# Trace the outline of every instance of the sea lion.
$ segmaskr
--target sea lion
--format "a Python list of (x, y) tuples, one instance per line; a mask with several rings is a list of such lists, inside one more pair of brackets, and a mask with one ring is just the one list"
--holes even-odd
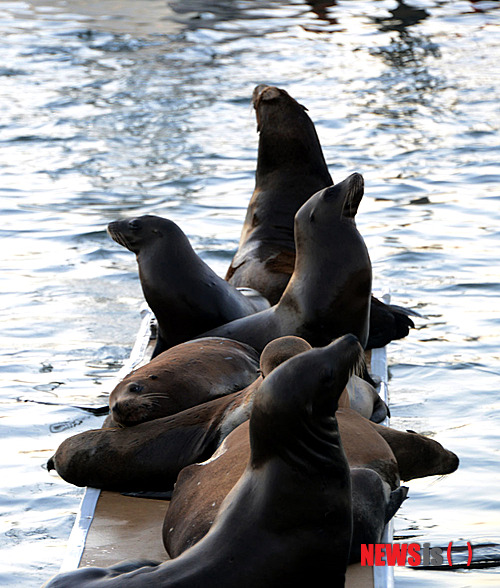
[[(372, 470), (377, 477), (367, 474), (356, 474), (358, 481), (353, 487), (353, 514), (358, 522), (353, 531), (355, 537), (372, 537), (380, 531), (382, 522), (406, 496), (406, 492), (401, 490), (400, 481), (439, 474), (450, 474), (458, 468), (458, 457), (437, 442), (422, 435), (406, 432), (375, 424), (351, 409), (339, 407), (336, 414), (343, 446), (352, 472), (358, 469)], [(248, 422), (244, 422), (226, 437), (214, 455), (204, 463), (194, 464), (183, 469), (178, 476), (163, 526), (163, 540), (165, 548), (171, 557), (176, 557), (205, 536), (211, 526), (223, 500), (236, 483), (246, 466), (250, 453)], [(386, 508), (370, 517), (367, 505), (368, 495), (373, 503), (386, 504)], [(359, 545), (352, 552), (351, 561), (357, 561)], [(418, 459), (412, 461), (412, 454)]]
[(396, 513), (407, 496), (409, 487), (402, 486), (390, 491), (378, 473), (368, 467), (350, 468), (352, 499), (353, 521), (353, 531), (349, 559), (349, 563), (355, 563), (361, 561), (361, 545), (381, 543), (384, 530), (386, 525)]
[(141, 285), (146, 300), (158, 322), (158, 337), (153, 357), (177, 344), (191, 339), (196, 335), (222, 324), (269, 307), (269, 302), (261, 296), (246, 296), (220, 277), (196, 254), (183, 231), (173, 221), (156, 216), (147, 215), (136, 218), (112, 222), (108, 226), (108, 232), (112, 239), (136, 254)]
[(380, 423), (390, 416), (390, 412), (388, 406), (380, 396), (375, 388), (368, 382), (359, 376), (353, 375), (349, 380), (346, 388), (348, 393), (349, 401), (348, 407), (349, 407), (368, 419), (378, 423)]
[(251, 456), (243, 475), (225, 500), (209, 533), (194, 546), (177, 558), (155, 567), (144, 567), (122, 575), (109, 568), (83, 568), (58, 576), (47, 585), (51, 588), (66, 588), (74, 586), (100, 588), (134, 588), (143, 586), (224, 588), (265, 586), (271, 588), (286, 586), (321, 585), (325, 577), (334, 586), (343, 586), (351, 539), (352, 516), (349, 466), (343, 450), (335, 414), (338, 398), (344, 389), (350, 374), (363, 350), (354, 336), (347, 335), (323, 348), (310, 350), (293, 357), (276, 368), (264, 380), (255, 396), (249, 427)]
[(279, 336), (294, 335), (304, 338), (314, 347), (324, 346), (336, 337), (349, 333), (355, 335), (365, 347), (368, 337), (372, 273), (370, 258), (364, 241), (355, 224), (354, 218), (364, 192), (363, 176), (355, 172), (340, 183), (317, 192), (302, 206), (295, 216), (295, 229), (296, 255), (294, 272), (279, 302), (270, 308), (205, 332), (202, 336), (221, 336), (244, 342), (261, 351), (268, 342)]
[(273, 305), (278, 302), (292, 274), (295, 256), (293, 225), (295, 214), (308, 198), (323, 188), (333, 184), (314, 125), (306, 112), (306, 108), (300, 104), (284, 90), (272, 86), (260, 85), (254, 89), (252, 100), (256, 115), (259, 138), (255, 186), (247, 211), (237, 251), (227, 271), (226, 279), (235, 286), (248, 286), (262, 293)]
[(272, 341), (264, 350), (261, 357), (261, 375), (245, 389), (192, 407), (172, 415), (124, 428), (105, 428), (86, 431), (70, 437), (63, 441), (47, 464), (49, 470), (55, 469), (64, 480), (78, 486), (86, 486), (124, 492), (153, 491), (167, 492), (172, 489), (179, 472), (186, 466), (209, 458), (228, 434), (236, 427), (249, 418), (254, 396), (265, 376), (280, 362), (312, 348), (306, 341), (297, 337), (286, 337)]
[(167, 492), (172, 489), (180, 471), (187, 465), (208, 459), (212, 455), (225, 434), (248, 418), (248, 401), (256, 387), (260, 384), (260, 378), (243, 390), (203, 403), (167, 417), (159, 418), (128, 427), (111, 427), (85, 431), (64, 440), (47, 463), (48, 470), (54, 470), (67, 482), (77, 486), (85, 486), (121, 492), (135, 492), (152, 491)]
[[(295, 246), (293, 229), (294, 215), (311, 195), (325, 187), (333, 184), (314, 125), (303, 107), (284, 90), (273, 86), (259, 85), (254, 90), (252, 100), (256, 115), (259, 138), (255, 187), (248, 206), (237, 251), (226, 273), (226, 280), (235, 285), (255, 288), (274, 305), (278, 302), (294, 270)], [(385, 303), (371, 296), (370, 330), (366, 348), (383, 347), (391, 341), (405, 337), (415, 325), (409, 315), (421, 316), (411, 310)]]
[(259, 355), (254, 349), (247, 345), (233, 340), (213, 337), (194, 340), (179, 344), (163, 352), (146, 364), (128, 374), (112, 391), (109, 398), (111, 417), (104, 426), (122, 425), (129, 426), (174, 414), (201, 403), (241, 390), (258, 378), (260, 372)]
[[(179, 473), (164, 522), (163, 531), (163, 539), (165, 548), (171, 557), (176, 557), (203, 537), (209, 530), (224, 498), (236, 483), (247, 465), (250, 454), (248, 421), (241, 424), (227, 436), (212, 457), (202, 463), (196, 463), (185, 468)], [(388, 443), (368, 425), (369, 421), (352, 410), (338, 408), (337, 413), (337, 420), (348, 462), (351, 467), (367, 467), (375, 470), (384, 481), (387, 492), (396, 489), (400, 482), (396, 459)]]
[(454, 472), (459, 467), (459, 458), (452, 452), (446, 449), (439, 443), (431, 438), (410, 430), (402, 431), (372, 422), (370, 424), (391, 447), (396, 457), (400, 474), (402, 480), (408, 480), (433, 475), (442, 475)]

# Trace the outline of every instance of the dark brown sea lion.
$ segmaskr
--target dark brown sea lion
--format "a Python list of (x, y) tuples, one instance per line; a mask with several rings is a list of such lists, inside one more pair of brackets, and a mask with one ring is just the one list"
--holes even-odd
[[(244, 422), (229, 434), (211, 458), (203, 463), (194, 464), (183, 469), (179, 474), (163, 526), (163, 539), (165, 547), (171, 557), (176, 557), (203, 537), (208, 531), (225, 497), (236, 483), (247, 465), (250, 454), (248, 422)], [(337, 409), (337, 418), (348, 462), (351, 467), (368, 467), (373, 469), (384, 479), (388, 491), (396, 489), (399, 485), (399, 477), (396, 459), (388, 443), (368, 425), (368, 421), (350, 409)], [(361, 419), (361, 426), (356, 422), (356, 415)], [(355, 417), (350, 419), (351, 412)]]
[[(314, 125), (301, 105), (284, 90), (271, 86), (261, 85), (254, 88), (253, 103), (256, 113), (259, 142), (254, 191), (249, 203), (237, 251), (226, 273), (226, 280), (235, 285), (255, 288), (274, 305), (278, 302), (294, 270), (295, 248), (293, 229), (294, 215), (310, 196), (325, 187), (333, 184)], [(398, 306), (386, 304), (372, 296), (371, 303), (370, 330), (366, 348), (383, 347), (392, 340), (406, 337), (414, 324), (409, 315), (420, 316), (412, 311)]]
[(390, 492), (380, 475), (372, 469), (361, 467), (350, 469), (352, 498), (353, 520), (353, 530), (349, 560), (349, 563), (359, 562), (361, 558), (361, 545), (381, 543), (385, 527), (397, 511), (408, 495), (408, 487), (401, 486)]
[(224, 502), (209, 533), (193, 547), (177, 558), (155, 567), (143, 567), (120, 576), (115, 569), (84, 568), (58, 576), (47, 585), (51, 588), (85, 587), (102, 588), (137, 588), (142, 586), (225, 588), (243, 588), (321, 585), (326, 577), (332, 586), (343, 587), (350, 546), (352, 525), (350, 471), (342, 446), (335, 414), (338, 398), (344, 389), (351, 372), (363, 351), (355, 337), (348, 335), (325, 348), (309, 350), (290, 359), (271, 372), (256, 392), (249, 427), (251, 455), (244, 473)]
[(108, 232), (115, 241), (136, 254), (140, 279), (144, 296), (158, 323), (158, 337), (153, 357), (177, 344), (191, 339), (195, 336), (217, 326), (263, 309), (269, 307), (269, 302), (260, 296), (246, 296), (219, 276), (196, 254), (184, 233), (173, 221), (155, 216), (147, 215), (141, 217), (113, 222), (108, 225)]
[(112, 391), (109, 398), (112, 420), (108, 421), (105, 426), (119, 425), (128, 426), (174, 414), (201, 403), (241, 390), (256, 380), (260, 373), (259, 354), (249, 346), (233, 340), (215, 337), (193, 340), (177, 345), (165, 351), (146, 364), (128, 374)]
[[(406, 481), (420, 477), (452, 473), (458, 466), (458, 457), (437, 442), (422, 435), (400, 431), (373, 423), (352, 410), (339, 408), (336, 414), (343, 445), (352, 472), (360, 468), (373, 471), (376, 476), (369, 474), (356, 474), (356, 499), (353, 505), (353, 513), (359, 522), (354, 528), (354, 536), (374, 537), (381, 529), (382, 522), (406, 496), (406, 491), (401, 490), (400, 479)], [(184, 468), (179, 474), (163, 526), (163, 539), (165, 547), (171, 557), (176, 557), (200, 540), (209, 530), (224, 498), (236, 483), (247, 464), (250, 453), (247, 421), (229, 434), (209, 461)], [(376, 503), (385, 503), (388, 507), (370, 517), (367, 505), (368, 496)], [(352, 561), (357, 561), (359, 546), (352, 550)]]
[[(150, 491), (167, 492), (172, 489), (179, 472), (186, 466), (209, 458), (228, 434), (250, 416), (254, 395), (264, 378), (260, 375), (252, 384), (240, 391), (194, 406), (176, 414), (125, 428), (106, 428), (86, 431), (68, 438), (58, 448), (55, 454), (48, 462), (48, 470), (55, 469), (64, 480), (75, 485), (127, 492)], [(312, 348), (306, 341), (297, 337), (285, 337), (272, 341), (264, 350), (261, 357), (261, 370), (264, 377), (280, 362)]]
[(354, 219), (364, 191), (364, 184), (362, 175), (355, 173), (340, 183), (317, 192), (300, 208), (295, 217), (295, 239), (297, 252), (293, 274), (279, 302), (270, 308), (208, 331), (203, 336), (220, 336), (242, 341), (261, 351), (268, 342), (279, 336), (294, 335), (304, 338), (314, 347), (327, 345), (333, 338), (352, 332), (365, 346), (368, 338), (372, 272), (370, 260), (364, 240), (356, 227)]
[(249, 203), (237, 251), (226, 274), (226, 279), (235, 286), (248, 286), (262, 293), (273, 304), (277, 303), (289, 280), (294, 267), (295, 249), (293, 230), (294, 217), (299, 208), (315, 193), (333, 183), (325, 161), (315, 128), (304, 107), (295, 100), (284, 90), (271, 86), (259, 85), (253, 91), (253, 102), (256, 114), (259, 140), (254, 192)]
[(459, 467), (459, 458), (452, 452), (446, 449), (433, 439), (410, 430), (406, 431), (400, 431), (391, 427), (387, 427), (371, 422), (370, 424), (391, 447), (396, 457), (400, 474), (402, 480), (408, 480), (433, 475), (441, 475), (454, 472)]

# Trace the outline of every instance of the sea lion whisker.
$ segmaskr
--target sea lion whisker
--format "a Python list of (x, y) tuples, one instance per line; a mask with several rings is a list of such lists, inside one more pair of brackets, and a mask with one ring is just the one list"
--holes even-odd
[(130, 245), (129, 243), (123, 234), (117, 232), (111, 231), (110, 230), (110, 234), (113, 239), (114, 240), (119, 244), (129, 250), (130, 250)]

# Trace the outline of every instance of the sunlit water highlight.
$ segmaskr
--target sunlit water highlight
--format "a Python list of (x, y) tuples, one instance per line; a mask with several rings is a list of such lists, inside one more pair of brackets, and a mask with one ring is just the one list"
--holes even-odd
[[(460, 455), (461, 467), (451, 476), (409, 482), (410, 496), (396, 517), (396, 538), (434, 545), (496, 543), (499, 537), (500, 355), (499, 183), (500, 13), (494, 2), (396, 1), (282, 2), (120, 1), (92, 1), (0, 2), (1, 96), (0, 147), (2, 237), (0, 401), (2, 405), (0, 444), (3, 465), (0, 531), (0, 586), (37, 586), (57, 572), (82, 492), (46, 472), (43, 464), (65, 437), (100, 424), (96, 417), (70, 406), (105, 404), (113, 376), (131, 349), (139, 324), (142, 299), (134, 257), (106, 236), (105, 225), (121, 216), (155, 213), (178, 222), (203, 258), (222, 275), (235, 250), (254, 179), (257, 139), (250, 97), (256, 83), (270, 83), (285, 88), (309, 109), (335, 182), (356, 170), (365, 176), (366, 194), (356, 220), (372, 255), (376, 290), (390, 292), (395, 303), (411, 307), (424, 315), (408, 338), (389, 347), (392, 425), (429, 434)], [(449, 572), (396, 569), (396, 586), (498, 586), (498, 568)]]

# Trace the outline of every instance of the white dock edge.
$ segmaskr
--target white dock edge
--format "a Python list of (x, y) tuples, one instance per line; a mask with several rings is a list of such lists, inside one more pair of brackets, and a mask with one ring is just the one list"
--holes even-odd
[[(62, 564), (60, 568), (60, 573), (70, 571), (78, 568), (85, 546), (87, 535), (92, 522), (100, 492), (98, 489), (87, 487), (81, 501), (77, 516), (68, 540), (65, 556)], [(130, 355), (128, 359), (119, 371), (112, 382), (113, 386), (123, 379), (130, 371), (139, 366), (144, 359), (146, 350), (150, 341), (153, 315), (147, 306), (141, 309), (142, 320), (138, 334)]]
[[(371, 370), (372, 374), (380, 379), (379, 395), (389, 406), (387, 357), (386, 348), (372, 349), (371, 358)], [(392, 567), (387, 566), (373, 566), (373, 580), (374, 588), (394, 588), (394, 572)], [(393, 519), (386, 525), (382, 539), (382, 543), (392, 543), (393, 537)], [(389, 427), (389, 418), (386, 418), (381, 424)]]

